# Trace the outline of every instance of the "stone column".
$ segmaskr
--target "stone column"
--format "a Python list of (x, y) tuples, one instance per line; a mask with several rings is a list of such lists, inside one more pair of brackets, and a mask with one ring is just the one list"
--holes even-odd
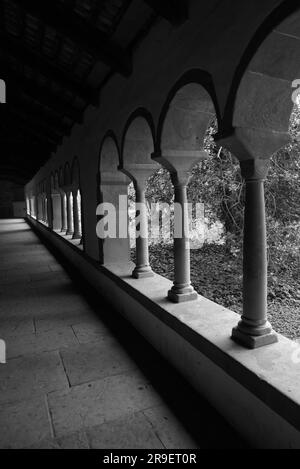
[(273, 154), (289, 142), (289, 135), (282, 132), (272, 132), (267, 129), (261, 129), (242, 127), (235, 127), (230, 135), (217, 137), (218, 145), (224, 145), (240, 162), (242, 175), (245, 181), (244, 239), (243, 248), (243, 311), (241, 319), (237, 326), (232, 330), (232, 339), (247, 348), (255, 348), (276, 342), (278, 339), (267, 319), (267, 257), (264, 182), (268, 172), (269, 160)]
[(189, 178), (186, 174), (184, 178), (179, 178), (177, 174), (172, 175), (172, 180), (174, 187), (174, 279), (173, 286), (168, 293), (168, 297), (171, 301), (180, 302), (192, 300), (197, 298), (197, 294), (191, 284), (190, 277), (190, 257), (189, 234), (189, 220), (187, 194), (187, 186)]
[(48, 223), (48, 200), (46, 194), (44, 197), (44, 221), (47, 225)]
[(72, 193), (71, 191), (67, 191), (67, 228), (66, 235), (73, 235), (74, 228), (73, 223), (73, 216), (72, 199)]
[(42, 219), (45, 224), (47, 219), (46, 214), (46, 197), (45, 193), (43, 193), (42, 198), (42, 205), (43, 209), (42, 207), (43, 214)]
[(59, 192), (54, 192), (51, 194), (52, 208), (52, 228), (55, 230), (59, 230), (61, 229), (62, 219), (61, 200), (61, 196)]
[(168, 293), (168, 298), (172, 301), (178, 303), (197, 299), (197, 294), (191, 284), (190, 277), (190, 255), (188, 225), (189, 225), (187, 197), (187, 186), (190, 176), (190, 170), (196, 163), (207, 157), (207, 152), (198, 150), (192, 151), (184, 151), (178, 152), (174, 150), (168, 150), (162, 155), (153, 154), (152, 158), (166, 168), (170, 172), (175, 192), (174, 221), (175, 228), (174, 233), (174, 281), (173, 286)]
[(50, 183), (48, 183), (47, 190), (47, 196), (46, 194), (47, 200), (46, 208), (47, 210), (46, 214), (47, 216), (47, 221), (49, 229), (53, 229), (53, 202), (52, 198), (51, 189)]
[(81, 239), (81, 235), (82, 236), (80, 227), (79, 222), (79, 210), (77, 194), (79, 192), (76, 190), (74, 191), (73, 192), (73, 214), (74, 228), (74, 232), (72, 238), (73, 239)]
[(40, 193), (38, 196), (38, 217), (37, 217), (39, 221), (43, 221), (43, 201), (42, 196)]
[(44, 198), (43, 194), (41, 194), (40, 199), (41, 212), (40, 219), (43, 223), (44, 221)]
[(146, 199), (145, 195), (146, 187), (146, 182), (149, 176), (157, 169), (157, 165), (149, 164), (141, 164), (139, 163), (135, 164), (125, 164), (124, 167), (118, 169), (128, 176), (133, 182), (136, 194), (136, 266), (131, 275), (136, 279), (150, 277), (154, 275), (149, 263), (148, 232), (148, 223)]
[(111, 264), (130, 265), (130, 251), (128, 231), (128, 186), (129, 182), (128, 177), (116, 170), (111, 171), (102, 171), (100, 178), (100, 203), (108, 203), (115, 209), (116, 219), (115, 221), (116, 235), (112, 237), (108, 236), (103, 236), (102, 228), (98, 229), (99, 220), (97, 224), (96, 231), (99, 241), (100, 263), (103, 265)]
[(66, 232), (67, 228), (67, 221), (66, 212), (67, 208), (66, 195), (64, 191), (62, 191), (60, 192), (61, 200), (61, 232)]
[(33, 202), (33, 212), (35, 219), (38, 219), (38, 196), (36, 195), (34, 195)]
[(270, 324), (267, 319), (267, 254), (266, 231), (264, 187), (264, 180), (267, 175), (269, 160), (250, 160), (241, 162), (241, 167), (242, 175), (245, 180), (245, 191), (244, 232), (243, 255), (243, 312), (241, 320), (238, 325), (232, 332), (232, 339), (250, 348), (254, 348), (273, 343), (277, 341), (277, 335), (273, 332)]

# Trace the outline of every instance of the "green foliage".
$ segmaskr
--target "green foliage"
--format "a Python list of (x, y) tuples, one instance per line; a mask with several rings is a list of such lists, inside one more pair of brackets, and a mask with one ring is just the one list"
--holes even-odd
[[(292, 259), (299, 262), (298, 248), (299, 244), (300, 196), (300, 144), (299, 140), (300, 132), (300, 109), (295, 105), (291, 118), (290, 132), (292, 139), (291, 143), (271, 157), (269, 174), (265, 186), (269, 255), (270, 266), (276, 271), (277, 266)], [(241, 177), (239, 164), (235, 157), (224, 148), (218, 148), (214, 140), (214, 135), (217, 131), (217, 122), (215, 118), (208, 129), (203, 149), (207, 150), (208, 158), (196, 165), (191, 172), (191, 177), (188, 187), (188, 201), (193, 202), (203, 202), (205, 207), (205, 216), (211, 224), (217, 220), (221, 221), (225, 227), (227, 248), (229, 252), (239, 252), (241, 248), (243, 225), (244, 199), (244, 184)], [(148, 180), (146, 196), (149, 202), (165, 202), (171, 204), (174, 199), (174, 192), (169, 173), (161, 167)]]

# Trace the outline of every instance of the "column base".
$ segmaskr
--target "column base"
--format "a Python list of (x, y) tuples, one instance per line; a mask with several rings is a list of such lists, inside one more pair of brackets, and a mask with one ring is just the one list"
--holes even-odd
[(152, 277), (154, 276), (154, 274), (150, 267), (148, 268), (135, 268), (132, 273), (132, 277), (136, 279)]
[(67, 235), (73, 235), (73, 231), (68, 231), (67, 229), (66, 234)]
[(272, 344), (278, 342), (278, 337), (276, 333), (272, 330), (261, 335), (256, 335), (258, 336), (247, 334), (240, 330), (238, 326), (234, 328), (233, 327), (231, 339), (240, 345), (241, 345), (250, 349), (255, 349), (264, 346)]
[(74, 233), (72, 237), (72, 239), (78, 240), (76, 239), (81, 239), (81, 234), (79, 233)]
[(191, 291), (183, 292), (181, 293), (177, 291), (172, 289), (168, 291), (168, 299), (173, 302), (175, 303), (179, 303), (196, 300), (198, 296), (197, 292), (191, 287)]

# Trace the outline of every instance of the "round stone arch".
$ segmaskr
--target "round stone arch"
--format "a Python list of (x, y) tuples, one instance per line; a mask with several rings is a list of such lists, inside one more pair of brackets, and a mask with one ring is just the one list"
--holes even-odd
[(98, 165), (100, 174), (109, 171), (116, 171), (120, 163), (120, 154), (118, 142), (116, 137), (113, 131), (109, 130), (105, 135), (102, 140), (100, 145), (99, 158), (99, 163)]
[(122, 139), (121, 160), (119, 168), (122, 172), (128, 176), (135, 186), (135, 190), (139, 189), (144, 190), (148, 178), (159, 166), (151, 159), (155, 146), (155, 129), (153, 120), (151, 115), (145, 108), (140, 108), (133, 112), (127, 121), (125, 126)]
[[(127, 199), (129, 180), (125, 174), (118, 170), (120, 163), (120, 153), (118, 143), (116, 138), (114, 132), (110, 130), (105, 135), (100, 145), (99, 158), (99, 173), (98, 182), (99, 186), (97, 192), (98, 197), (97, 216), (101, 217), (97, 223), (96, 231), (99, 242), (99, 259), (101, 264), (105, 265), (113, 263), (129, 264), (130, 256), (128, 229)], [(114, 227), (116, 232), (106, 236), (104, 232), (106, 225), (103, 221), (105, 215), (108, 211), (109, 206), (111, 210), (110, 222)], [(118, 223), (122, 217), (123, 223)]]
[(80, 190), (80, 168), (79, 161), (77, 156), (75, 156), (72, 163), (71, 172), (71, 183), (73, 191), (77, 191)]
[(193, 71), (188, 73), (178, 81), (170, 92), (160, 115), (156, 150), (152, 158), (166, 168), (170, 173), (174, 189), (174, 225), (180, 233), (179, 237), (174, 235), (174, 283), (167, 296), (171, 301), (178, 302), (188, 301), (196, 299), (197, 295), (190, 282), (190, 261), (188, 223), (189, 219), (187, 199), (187, 186), (191, 174), (190, 171), (194, 165), (207, 157), (204, 147), (204, 142), (207, 130), (213, 118), (219, 115), (215, 97), (213, 84), (209, 75), (199, 71)]
[(73, 239), (77, 239), (82, 240), (82, 200), (81, 196), (80, 173), (80, 168), (79, 161), (77, 156), (75, 156), (72, 163), (71, 172), (71, 181), (73, 200), (73, 214), (74, 228)]
[(148, 239), (148, 221), (145, 195), (147, 180), (151, 174), (160, 167), (153, 161), (151, 157), (154, 151), (154, 139), (155, 131), (152, 117), (148, 111), (142, 108), (138, 108), (129, 118), (126, 124), (123, 134), (121, 160), (120, 170), (132, 181), (135, 189), (136, 201), (136, 212), (138, 216), (135, 221), (136, 226), (135, 231), (140, 236), (135, 236), (136, 244), (136, 266), (132, 273), (133, 277), (138, 278), (142, 278), (154, 275), (149, 264)]
[[(253, 348), (277, 342), (277, 337), (268, 321), (267, 312), (267, 252), (264, 181), (267, 177), (270, 157), (290, 141), (289, 129), (292, 110), (294, 106), (292, 99), (294, 81), (300, 79), (300, 8), (295, 8), (295, 2), (284, 2), (267, 18), (251, 41), (237, 69), (231, 89), (225, 117), (228, 127), (217, 138), (220, 144), (226, 146), (240, 162), (242, 175), (245, 181), (244, 239), (243, 244), (243, 312), (241, 320), (233, 330), (232, 338), (240, 344)], [(227, 123), (231, 117), (231, 126)]]
[(57, 176), (58, 188), (60, 195), (61, 202), (60, 217), (61, 222), (60, 231), (64, 234), (67, 229), (67, 205), (65, 188), (64, 179), (64, 167), (60, 166), (58, 171), (57, 172)]
[(52, 195), (55, 191), (55, 177), (53, 171), (52, 171), (50, 175), (50, 189)]
[(57, 170), (55, 170), (54, 177), (54, 187), (55, 191), (59, 192), (60, 187), (59, 180), (59, 171)]
[(211, 76), (207, 73), (200, 70), (191, 70), (181, 77), (170, 91), (163, 106), (159, 119), (155, 149), (153, 159), (157, 161), (167, 168), (171, 173), (186, 172), (198, 161), (206, 156), (203, 150), (204, 138), (209, 125), (215, 114), (218, 120), (220, 115), (213, 82)]
[(58, 172), (58, 178), (59, 186), (60, 190), (63, 190), (64, 184), (64, 173), (63, 168), (61, 165)]
[(68, 188), (69, 190), (71, 187), (72, 181), (71, 177), (71, 173), (70, 166), (68, 162), (66, 162), (64, 166), (63, 175), (63, 182), (64, 186)]
[(62, 226), (62, 216), (61, 197), (59, 185), (59, 175), (57, 170), (51, 173), (50, 180), (51, 209), (51, 218), (52, 226), (53, 230), (60, 230)]
[[(220, 137), (226, 145), (225, 140), (239, 159), (267, 160), (278, 150), (290, 141), (289, 133), (290, 119), (294, 104), (292, 98), (300, 87), (300, 72), (300, 8), (295, 6), (295, 2), (283, 2), (263, 23), (249, 44), (236, 71), (232, 84), (223, 120), (227, 122), (227, 128)], [(236, 135), (234, 140), (232, 134)]]
[(155, 153), (165, 153), (170, 150), (183, 151), (197, 151), (202, 148), (203, 138), (212, 116), (216, 115), (219, 122), (220, 114), (213, 81), (211, 76), (206, 72), (197, 69), (188, 71), (176, 82), (168, 94), (165, 102), (162, 107), (158, 122), (157, 133), (155, 148)]
[(149, 163), (149, 155), (151, 156), (154, 150), (155, 132), (155, 128), (152, 116), (145, 108), (137, 108), (130, 116), (126, 122), (122, 137), (121, 156), (120, 166), (124, 167), (128, 164), (145, 164)]

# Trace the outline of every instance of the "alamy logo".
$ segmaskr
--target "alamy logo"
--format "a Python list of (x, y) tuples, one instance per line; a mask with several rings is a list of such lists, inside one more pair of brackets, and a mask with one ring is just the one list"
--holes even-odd
[[(136, 212), (135, 219), (136, 228), (133, 234), (135, 238), (148, 238), (157, 239), (162, 238), (165, 240), (169, 239), (171, 234), (171, 226), (173, 225), (174, 238), (181, 238), (189, 234), (189, 226), (197, 221), (199, 222), (204, 221), (204, 203), (186, 203), (182, 205), (177, 203), (172, 204), (162, 203), (150, 203), (148, 210), (146, 203), (136, 203), (135, 208)], [(128, 199), (126, 195), (120, 195), (119, 200), (118, 209), (112, 204), (107, 202), (99, 204), (96, 211), (96, 215), (101, 217), (97, 224), (96, 229), (97, 236), (101, 239), (110, 238), (112, 239), (128, 237)], [(184, 223), (183, 210), (189, 215)], [(149, 224), (142, 221), (149, 218)]]
[(6, 103), (6, 84), (4, 80), (2, 79), (0, 79), (0, 103)]
[(6, 344), (4, 340), (0, 339), (0, 364), (5, 364), (6, 362)]

